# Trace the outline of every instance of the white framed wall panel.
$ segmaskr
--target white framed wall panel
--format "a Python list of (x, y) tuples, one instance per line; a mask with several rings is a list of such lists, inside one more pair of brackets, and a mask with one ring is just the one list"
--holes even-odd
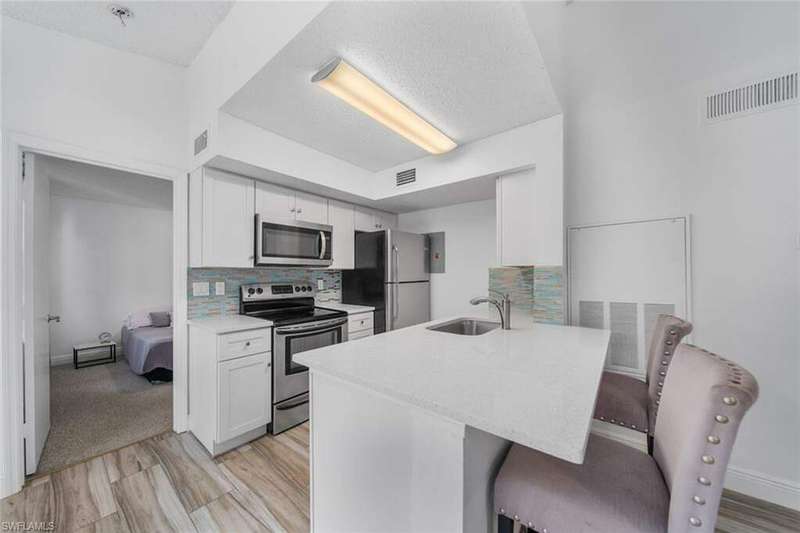
[(678, 217), (570, 227), (568, 231), (568, 262), (569, 324), (574, 325), (610, 329), (612, 333), (606, 366), (612, 370), (643, 377), (645, 373), (651, 325), (660, 312), (672, 314), (691, 320), (690, 237), (690, 218)]

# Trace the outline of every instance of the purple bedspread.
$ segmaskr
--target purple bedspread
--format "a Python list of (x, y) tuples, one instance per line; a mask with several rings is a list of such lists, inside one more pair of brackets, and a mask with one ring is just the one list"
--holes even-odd
[(124, 354), (132, 371), (139, 375), (146, 373), (157, 368), (173, 369), (173, 327), (143, 327), (132, 330), (122, 327), (122, 341)]

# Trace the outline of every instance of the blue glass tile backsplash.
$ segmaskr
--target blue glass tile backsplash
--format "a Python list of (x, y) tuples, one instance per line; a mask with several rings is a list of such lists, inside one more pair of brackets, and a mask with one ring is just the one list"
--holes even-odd
[(489, 288), (504, 293), (511, 294), (512, 305), (516, 311), (532, 317), (535, 322), (555, 324), (564, 324), (563, 266), (527, 266), (525, 267), (506, 267), (490, 268), (489, 273)]
[[(322, 303), (329, 301), (340, 301), (341, 281), (341, 271), (314, 270), (299, 268), (255, 268), (251, 269), (229, 268), (189, 268), (188, 273), (187, 297), (188, 301), (188, 319), (238, 314), (239, 310), (239, 288), (242, 284), (259, 283), (294, 283), (305, 282), (316, 287), (318, 280), (323, 280), (324, 290), (317, 290), (317, 302)], [(209, 296), (193, 296), (193, 286), (194, 282), (209, 283)], [(215, 295), (215, 282), (225, 282), (225, 295)]]

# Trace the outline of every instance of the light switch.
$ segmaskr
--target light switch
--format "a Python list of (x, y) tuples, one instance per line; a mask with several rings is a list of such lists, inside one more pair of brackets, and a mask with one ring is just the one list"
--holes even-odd
[(216, 282), (215, 285), (215, 294), (219, 296), (224, 295), (225, 293), (225, 282)]
[(192, 282), (192, 292), (193, 296), (209, 296), (209, 282)]
[(318, 279), (317, 282), (317, 290), (319, 290), (320, 291), (325, 290), (324, 280), (322, 279)]

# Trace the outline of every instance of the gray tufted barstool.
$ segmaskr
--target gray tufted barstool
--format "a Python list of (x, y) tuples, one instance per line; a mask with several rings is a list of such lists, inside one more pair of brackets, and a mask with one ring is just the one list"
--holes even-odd
[(512, 446), (495, 481), (494, 506), (500, 517), (500, 531), (507, 530), (511, 517), (523, 526), (542, 533), (623, 532), (714, 532), (726, 469), (741, 420), (758, 396), (758, 384), (748, 371), (716, 355), (691, 345), (682, 344), (675, 350), (670, 371), (665, 378), (654, 435), (654, 452), (651, 456), (631, 447), (594, 435), (590, 435), (583, 465), (573, 464), (516, 444)]
[[(657, 319), (653, 327), (651, 341), (649, 348), (646, 381), (622, 374), (607, 371), (603, 373), (599, 389), (594, 418), (645, 433), (652, 437), (662, 388), (672, 356), (677, 346), (693, 329), (692, 324), (674, 316), (662, 314)], [(651, 448), (652, 442), (648, 438), (648, 447)]]

